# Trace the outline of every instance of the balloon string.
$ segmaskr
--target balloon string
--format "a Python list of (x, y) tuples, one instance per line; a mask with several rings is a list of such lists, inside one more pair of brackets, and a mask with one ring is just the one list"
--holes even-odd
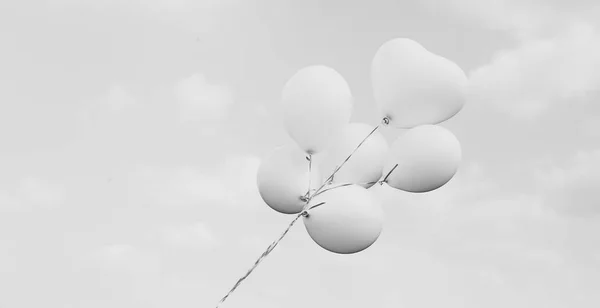
[(308, 169), (309, 171), (308, 188), (306, 196), (307, 196), (307, 199), (310, 195), (311, 186), (312, 172), (312, 154), (309, 154), (307, 158), (309, 162), (308, 167), (310, 168)]
[[(346, 183), (340, 184), (336, 186), (330, 187), (319, 192), (314, 194), (313, 198), (314, 197), (327, 191), (332, 190), (338, 188), (354, 185), (361, 185), (359, 186), (366, 185), (371, 185), (378, 184), (383, 185), (381, 184), (386, 183), (388, 178), (392, 173), (398, 166), (398, 164), (396, 164), (387, 174), (382, 180), (380, 180), (372, 182), (363, 183), (359, 184), (351, 183)], [(309, 208), (312, 209), (313, 207)]]
[(388, 173), (380, 183), (383, 184), (381, 183), (386, 183), (387, 181), (387, 180), (392, 173), (398, 166), (398, 164), (395, 164), (395, 165)]
[(355, 148), (350, 154), (333, 172), (324, 182), (315, 192), (309, 199), (315, 196), (320, 193), (323, 188), (331, 181), (335, 175), (344, 165), (366, 141), (366, 140), (378, 130), (383, 123), (383, 125), (387, 125), (389, 124), (389, 120), (388, 118), (384, 118), (381, 123), (376, 126)]
[[(333, 190), (334, 189), (348, 186), (352, 185), (356, 185), (353, 183), (343, 183), (345, 184), (336, 185), (338, 186), (329, 187), (319, 192), (314, 194), (313, 197), (315, 197), (327, 191)], [(372, 185), (377, 183), (381, 183), (378, 181), (374, 182), (370, 182), (368, 183), (356, 184), (359, 185)]]
[(297, 215), (291, 222), (288, 226), (286, 230), (282, 233), (280, 237), (270, 245), (255, 262), (253, 266), (248, 270), (246, 274), (239, 279), (231, 289), (219, 302), (216, 307), (217, 308), (235, 291), (238, 287), (254, 270), (259, 264), (263, 260), (268, 256), (285, 236), (292, 227), (297, 221), (300, 217), (309, 215), (306, 211), (303, 211)]

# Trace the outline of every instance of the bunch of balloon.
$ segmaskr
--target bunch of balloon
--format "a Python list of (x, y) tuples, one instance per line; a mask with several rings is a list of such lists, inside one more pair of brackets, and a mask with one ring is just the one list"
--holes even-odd
[[(258, 190), (265, 203), (277, 212), (297, 215), (281, 236), (270, 245), (249, 270), (220, 301), (218, 307), (277, 245), (301, 216), (307, 232), (318, 245), (329, 251), (342, 254), (358, 253), (371, 246), (381, 235), (384, 215), (381, 207), (370, 188), (377, 183), (412, 193), (424, 193), (440, 188), (452, 179), (458, 169), (462, 156), (460, 143), (451, 131), (437, 125), (456, 115), (463, 107), (466, 101), (468, 80), (462, 69), (452, 61), (428, 51), (416, 41), (397, 37), (380, 46), (371, 62), (371, 79), (374, 97), (382, 119), (381, 123), (374, 127), (363, 123), (350, 123), (353, 107), (353, 99), (348, 83), (338, 72), (327, 66), (311, 66), (300, 69), (288, 81), (282, 90), (283, 117), (285, 129), (294, 142), (276, 149), (260, 165), (257, 177)], [(389, 145), (378, 129), (385, 127), (408, 129)], [(318, 164), (313, 165), (314, 156), (320, 157)]]
[[(308, 234), (320, 246), (332, 252), (346, 254), (359, 252), (371, 246), (379, 237), (383, 224), (383, 210), (369, 188), (377, 183), (386, 184), (394, 188), (413, 193), (421, 193), (434, 190), (446, 184), (455, 175), (461, 160), (461, 149), (459, 141), (449, 130), (436, 125), (451, 118), (461, 110), (466, 100), (467, 78), (463, 71), (453, 62), (430, 52), (412, 39), (398, 38), (384, 43), (377, 51), (371, 64), (371, 79), (375, 101), (381, 113), (382, 122), (376, 127), (361, 123), (350, 123), (353, 106), (353, 98), (348, 84), (338, 72), (328, 66), (308, 66), (295, 73), (284, 86), (282, 96), (284, 126), (295, 143), (276, 149), (260, 166), (257, 179), (259, 191), (266, 204), (280, 213), (301, 215)], [(378, 130), (382, 126), (409, 129), (390, 145)], [(312, 166), (315, 154), (321, 158), (318, 164)]]

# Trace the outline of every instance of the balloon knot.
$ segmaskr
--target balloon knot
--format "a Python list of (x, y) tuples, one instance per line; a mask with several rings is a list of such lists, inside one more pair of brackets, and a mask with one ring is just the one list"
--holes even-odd
[(305, 203), (309, 203), (307, 202), (310, 201), (310, 191), (309, 191), (303, 196), (298, 197), (298, 199), (301, 199), (299, 200)]
[(301, 215), (302, 216), (306, 218), (310, 217), (309, 216), (308, 211), (306, 211), (306, 210), (302, 212)]
[(389, 125), (390, 121), (390, 120), (388, 117), (384, 117), (382, 120), (382, 124), (387, 125)]

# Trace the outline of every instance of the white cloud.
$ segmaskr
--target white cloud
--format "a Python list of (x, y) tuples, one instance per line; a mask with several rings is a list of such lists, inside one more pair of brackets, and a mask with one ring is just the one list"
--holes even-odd
[(1, 210), (10, 211), (18, 210), (20, 207), (20, 201), (11, 193), (7, 191), (0, 191), (0, 208)]
[(187, 11), (191, 9), (198, 9), (214, 11), (234, 4), (238, 1), (236, 0), (190, 0), (151, 0), (149, 1), (139, 1), (140, 4), (147, 6), (151, 10), (157, 13), (164, 12), (175, 12), (182, 13)]
[(144, 273), (154, 272), (160, 270), (160, 260), (158, 257), (147, 252), (142, 251), (130, 244), (109, 244), (111, 245), (106, 245), (92, 251), (89, 259), (92, 263), (87, 265), (98, 266), (111, 269), (125, 270), (133, 272)]
[(513, 1), (509, 0), (499, 1), (464, 0), (446, 1), (440, 3), (441, 1), (430, 0), (423, 3), (433, 10), (448, 10), (462, 16), (482, 23), (491, 29), (509, 31), (514, 33), (519, 36), (523, 36), (537, 31), (545, 25), (548, 19), (554, 17), (556, 12), (548, 6), (538, 6), (526, 1)]
[(136, 202), (149, 203), (172, 206), (222, 207), (224, 205), (236, 208), (247, 208), (262, 203), (256, 184), (256, 177), (260, 161), (256, 156), (230, 156), (221, 163), (210, 170), (201, 170), (192, 166), (173, 168), (141, 167), (130, 175), (131, 197), (137, 198)]
[(57, 208), (66, 202), (66, 192), (63, 186), (56, 183), (52, 183), (40, 178), (34, 177), (24, 177), (19, 180), (15, 189), (11, 191), (0, 191), (0, 209), (11, 211), (27, 211), (39, 209), (50, 209)]
[(555, 33), (575, 23), (584, 22), (596, 22), (600, 6), (595, 1), (585, 0), (579, 0), (564, 2), (560, 0), (553, 1), (543, 0), (453, 0), (447, 1), (427, 0), (422, 3), (431, 10), (447, 12), (451, 12), (464, 18), (478, 22), (493, 30), (506, 31), (519, 40), (524, 41), (537, 37), (544, 37)]
[(553, 104), (561, 103), (566, 104), (571, 104), (591, 93), (600, 89), (600, 72), (596, 69), (600, 64), (600, 34), (592, 25), (582, 25), (574, 26), (557, 36), (549, 39), (538, 39), (525, 42), (517, 48), (502, 51), (497, 53), (489, 64), (480, 67), (470, 72), (471, 90), (471, 100), (475, 103), (491, 104), (497, 108), (514, 116), (522, 118), (528, 118), (538, 116)]
[(86, 0), (48, 0), (44, 2), (56, 5), (84, 5), (95, 9), (118, 8), (140, 9), (144, 9), (156, 14), (173, 13), (184, 13), (190, 10), (195, 9), (214, 10), (234, 4), (238, 1), (236, 0), (152, 0), (106, 0), (102, 1)]
[(117, 112), (133, 106), (137, 103), (135, 98), (127, 91), (121, 86), (117, 85), (112, 85), (108, 90), (108, 92), (105, 98), (100, 101), (105, 104), (113, 111)]
[(29, 177), (22, 179), (16, 195), (25, 202), (35, 207), (52, 208), (59, 206), (65, 202), (65, 192), (63, 188), (57, 184), (53, 184), (38, 178)]
[(203, 248), (213, 246), (218, 242), (214, 234), (207, 224), (202, 222), (198, 222), (193, 224), (184, 226), (172, 226), (168, 227), (163, 230), (163, 237), (166, 242), (173, 245), (185, 247), (198, 247)]
[(570, 161), (568, 165), (561, 167), (552, 167), (551, 170), (539, 172), (538, 176), (545, 199), (545, 205), (561, 214), (572, 215), (580, 217), (598, 217), (600, 214), (600, 196), (598, 193), (598, 189), (600, 181), (600, 150), (585, 152), (580, 152)]
[(139, 106), (139, 102), (123, 85), (113, 84), (107, 88), (105, 93), (98, 97), (85, 102), (77, 114), (80, 122), (85, 127), (91, 127), (100, 126), (105, 122), (117, 115), (121, 115), (134, 108)]
[(431, 0), (424, 3), (430, 10), (452, 12), (458, 16), (476, 21), (491, 29), (504, 31), (515, 39), (518, 44), (495, 53), (491, 62), (471, 71), (470, 78), (472, 84), (471, 101), (477, 104), (490, 104), (500, 110), (518, 118), (530, 119), (540, 115), (554, 103), (574, 103), (578, 100), (586, 100), (588, 94), (600, 90), (600, 73), (594, 68), (600, 65), (600, 25), (597, 20), (600, 15), (600, 6), (596, 1), (578, 0), (566, 2), (558, 1), (526, 0), (465, 0), (439, 1)]
[(584, 133), (593, 138), (597, 138), (596, 140), (600, 139), (600, 115), (596, 115), (594, 116), (590, 116), (580, 122), (580, 130)]
[(109, 262), (119, 262), (125, 259), (129, 258), (137, 252), (131, 245), (121, 244), (115, 244), (113, 245), (109, 245), (103, 248), (98, 252), (99, 256), (108, 261)]
[(225, 118), (228, 114), (229, 108), (233, 103), (233, 95), (231, 89), (225, 86), (213, 84), (209, 83), (203, 74), (195, 74), (187, 78), (180, 80), (175, 86), (174, 90), (180, 109), (180, 114), (181, 120), (185, 122), (192, 121), (198, 121), (204, 123), (214, 123)]
[(547, 242), (548, 235), (558, 236), (563, 225), (559, 217), (544, 208), (540, 196), (532, 192), (524, 194), (506, 190), (493, 177), (491, 171), (476, 164), (462, 167), (456, 177), (444, 187), (427, 194), (413, 194), (398, 192), (388, 187), (378, 188), (387, 214), (395, 224), (386, 224), (387, 232), (393, 232), (398, 241), (402, 241), (405, 247), (427, 252), (453, 270), (461, 268), (466, 271), (472, 271), (482, 279), (495, 283), (509, 282), (517, 276), (516, 272), (525, 270), (530, 274), (537, 269), (527, 270), (528, 266), (535, 265), (545, 270), (563, 265), (566, 252), (558, 241)]

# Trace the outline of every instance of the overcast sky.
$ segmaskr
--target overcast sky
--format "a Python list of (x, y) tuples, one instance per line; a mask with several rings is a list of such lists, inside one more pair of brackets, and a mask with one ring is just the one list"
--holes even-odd
[[(88, 308), (213, 307), (293, 217), (276, 213), (263, 203), (256, 189), (256, 172), (261, 159), (276, 146), (289, 142), (281, 121), (280, 94), (285, 81), (297, 70), (313, 63), (331, 66), (346, 78), (356, 99), (353, 121), (378, 124), (369, 77), (370, 62), (380, 44), (395, 37), (409, 37), (433, 52), (453, 60), (467, 72), (473, 87), (471, 98), (459, 114), (442, 125), (454, 131), (463, 147), (463, 162), (456, 177), (442, 189), (426, 194), (403, 193), (384, 186), (374, 188), (386, 212), (384, 231), (375, 245), (357, 255), (336, 255), (316, 246), (300, 223), (241, 287), (227, 300), (223, 307), (297, 308), (304, 307), (413, 307), (549, 307), (600, 308), (600, 4), (593, 0), (452, 0), (448, 1), (338, 0), (331, 1), (251, 0), (9, 0), (0, 2), (0, 308)], [(384, 132), (390, 143), (399, 132), (389, 129)]]

